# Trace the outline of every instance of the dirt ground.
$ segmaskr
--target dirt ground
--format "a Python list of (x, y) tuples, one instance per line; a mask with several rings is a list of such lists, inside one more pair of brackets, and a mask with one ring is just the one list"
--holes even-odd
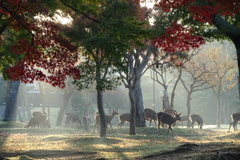
[[(240, 148), (233, 143), (228, 143), (224, 142), (224, 143), (215, 142), (213, 143), (204, 144), (186, 143), (176, 148), (175, 150), (149, 156), (143, 158), (143, 159), (152, 160), (160, 159), (163, 160), (184, 160), (188, 159), (201, 160), (207, 160), (205, 159), (212, 160), (240, 160)], [(195, 155), (197, 152), (197, 156)]]
[[(164, 160), (207, 160), (205, 159), (212, 160), (240, 160), (240, 148), (238, 148), (235, 144), (231, 143), (227, 143), (223, 142), (225, 143), (214, 143), (204, 144), (186, 143), (178, 147), (174, 150), (165, 152), (158, 154), (152, 155), (145, 157), (139, 158), (137, 159), (155, 160), (159, 160), (157, 159)], [(72, 160), (83, 159), (99, 159), (95, 155), (98, 153), (94, 152), (90, 152), (86, 153), (82, 152), (64, 151), (50, 150), (48, 151), (44, 150), (41, 150), (33, 152), (15, 153), (7, 153), (1, 152), (1, 155), (4, 155), (4, 157), (15, 157), (19, 156), (19, 159), (41, 159), (41, 157), (44, 157), (44, 159), (53, 160), (74, 159)], [(1, 157), (0, 155), (0, 160), (8, 160)], [(106, 158), (101, 158), (101, 159), (105, 159)], [(197, 157), (196, 155), (197, 152)]]

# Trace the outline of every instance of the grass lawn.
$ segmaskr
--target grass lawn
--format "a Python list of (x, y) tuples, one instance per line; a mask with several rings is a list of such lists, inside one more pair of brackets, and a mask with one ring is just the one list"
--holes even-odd
[(88, 133), (81, 128), (76, 128), (54, 127), (49, 129), (41, 128), (24, 129), (22, 123), (8, 123), (0, 121), (0, 159), (52, 159), (133, 159), (222, 159), (240, 159), (240, 132), (233, 132), (227, 133), (228, 129), (228, 125), (222, 125), (222, 128), (218, 129), (210, 126), (204, 126), (202, 131), (179, 127), (173, 128), (174, 136), (171, 135), (167, 138), (167, 129), (165, 128), (161, 129), (161, 135), (158, 137), (156, 127), (152, 127), (136, 128), (136, 135), (128, 135), (129, 129), (128, 127), (118, 128), (114, 127), (114, 130), (107, 130), (107, 138), (100, 138), (98, 133)]

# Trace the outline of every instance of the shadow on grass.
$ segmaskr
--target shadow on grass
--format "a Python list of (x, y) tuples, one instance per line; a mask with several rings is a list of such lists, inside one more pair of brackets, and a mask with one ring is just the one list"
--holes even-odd
[[(7, 132), (6, 134), (5, 129), (5, 128), (9, 129), (10, 128), (23, 128), (24, 124), (20, 122), (9, 121), (11, 122), (0, 121), (0, 148), (2, 148), (4, 146), (5, 142), (9, 136), (11, 134)], [(3, 158), (4, 156), (2, 154), (1, 150), (0, 153), (0, 159), (5, 159)]]
[(1, 151), (2, 157), (6, 158), (21, 157), (18, 159), (25, 159), (23, 158), (30, 159), (48, 158), (57, 158), (72, 157), (76, 157), (80, 159), (83, 158), (91, 159), (95, 157), (96, 153), (97, 152), (82, 152), (62, 150), (30, 150), (32, 151), (22, 152), (2, 152)]

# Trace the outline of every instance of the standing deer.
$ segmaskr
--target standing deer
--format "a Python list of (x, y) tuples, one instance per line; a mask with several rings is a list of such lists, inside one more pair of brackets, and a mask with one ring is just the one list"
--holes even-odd
[(203, 122), (203, 121), (202, 117), (196, 114), (192, 114), (192, 116), (191, 114), (189, 118), (191, 122), (192, 130), (194, 127), (194, 123), (197, 122), (198, 126), (199, 129), (202, 130)]
[[(177, 111), (172, 108), (165, 108), (165, 110), (164, 108), (162, 112), (167, 113), (173, 116), (178, 113), (177, 112)], [(175, 126), (177, 124), (175, 123), (171, 126)], [(164, 127), (164, 124), (161, 125)]]
[(184, 116), (180, 116), (181, 120), (179, 123), (182, 123), (182, 129), (183, 127), (183, 122), (186, 122), (184, 121), (188, 122), (190, 120), (189, 117), (190, 116), (185, 115)]
[(171, 129), (172, 124), (176, 123), (176, 121), (181, 121), (180, 115), (182, 114), (180, 113), (175, 113), (173, 117), (171, 114), (170, 114), (163, 112), (159, 112), (157, 113), (158, 125), (158, 135), (160, 135), (160, 124), (164, 124), (168, 125), (168, 133), (167, 137), (169, 134), (169, 129), (172, 133), (173, 136), (172, 127)]
[(122, 127), (122, 125), (126, 122), (124, 121), (130, 122), (130, 113), (124, 113), (120, 115), (119, 116), (119, 121), (121, 122), (119, 122), (117, 127), (120, 127), (118, 126)]
[[(113, 110), (112, 111), (111, 115), (105, 115), (106, 117), (107, 126), (109, 124), (113, 131), (113, 129), (111, 123), (111, 122), (115, 115), (119, 115), (119, 113), (117, 111)], [(95, 117), (96, 123), (95, 123), (93, 132), (95, 132), (95, 127), (97, 126), (99, 130), (100, 120), (100, 116), (98, 113)]]
[(149, 126), (150, 127), (151, 125), (152, 119), (157, 127), (157, 122), (156, 124), (157, 119), (157, 115), (155, 111), (151, 109), (147, 108), (144, 109), (145, 116), (145, 120), (150, 121)]
[(231, 121), (228, 132), (230, 132), (231, 127), (233, 124), (234, 131), (238, 131), (237, 126), (237, 122), (240, 121), (240, 111), (239, 113), (235, 113), (231, 115), (232, 119), (232, 123)]
[(89, 132), (89, 127), (90, 121), (91, 123), (90, 117), (88, 113), (84, 113), (82, 117), (82, 122), (84, 127), (87, 132)]
[(66, 113), (66, 118), (65, 125), (67, 125), (71, 123), (71, 124), (73, 128), (73, 124), (74, 122), (80, 124), (78, 125), (82, 125), (82, 123), (78, 116), (78, 115), (71, 113)]

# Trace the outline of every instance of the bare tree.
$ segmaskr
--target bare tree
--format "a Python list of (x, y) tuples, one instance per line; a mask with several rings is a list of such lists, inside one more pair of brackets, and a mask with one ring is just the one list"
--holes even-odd
[[(156, 63), (156, 65), (151, 65), (151, 78), (163, 87), (163, 109), (168, 108), (173, 108), (175, 93), (176, 88), (180, 79), (182, 75), (182, 68), (185, 63), (191, 59), (194, 55), (198, 53), (198, 50), (192, 50), (187, 53), (177, 52), (173, 54), (169, 55), (168, 53), (163, 53), (158, 55), (158, 59), (154, 58), (154, 63)], [(171, 96), (171, 100), (169, 104), (168, 87), (170, 84), (174, 84), (172, 89)], [(169, 73), (173, 75), (170, 78)]]
[[(185, 79), (185, 81), (181, 76), (180, 81), (182, 82), (183, 86), (187, 92), (187, 100), (186, 104), (187, 108), (187, 116), (190, 116), (191, 112), (191, 105), (192, 95), (193, 93), (198, 91), (208, 89), (212, 87), (208, 85), (208, 82), (210, 78), (213, 73), (211, 69), (205, 67), (206, 64), (208, 63), (206, 58), (200, 54), (198, 54), (185, 64), (184, 72), (189, 75), (190, 81)], [(190, 122), (188, 119), (188, 127), (190, 126)], [(182, 72), (182, 69), (180, 69), (179, 72)]]
[(237, 64), (233, 57), (229, 56), (231, 55), (227, 53), (222, 53), (220, 47), (214, 47), (216, 48), (211, 48), (207, 51), (205, 55), (211, 62), (210, 64), (205, 67), (214, 70), (214, 73), (211, 78), (209, 82), (210, 85), (214, 87), (211, 88), (217, 97), (217, 127), (220, 127), (221, 121), (221, 102), (220, 100), (223, 92), (230, 89), (236, 85), (237, 83), (236, 75), (237, 73)]

